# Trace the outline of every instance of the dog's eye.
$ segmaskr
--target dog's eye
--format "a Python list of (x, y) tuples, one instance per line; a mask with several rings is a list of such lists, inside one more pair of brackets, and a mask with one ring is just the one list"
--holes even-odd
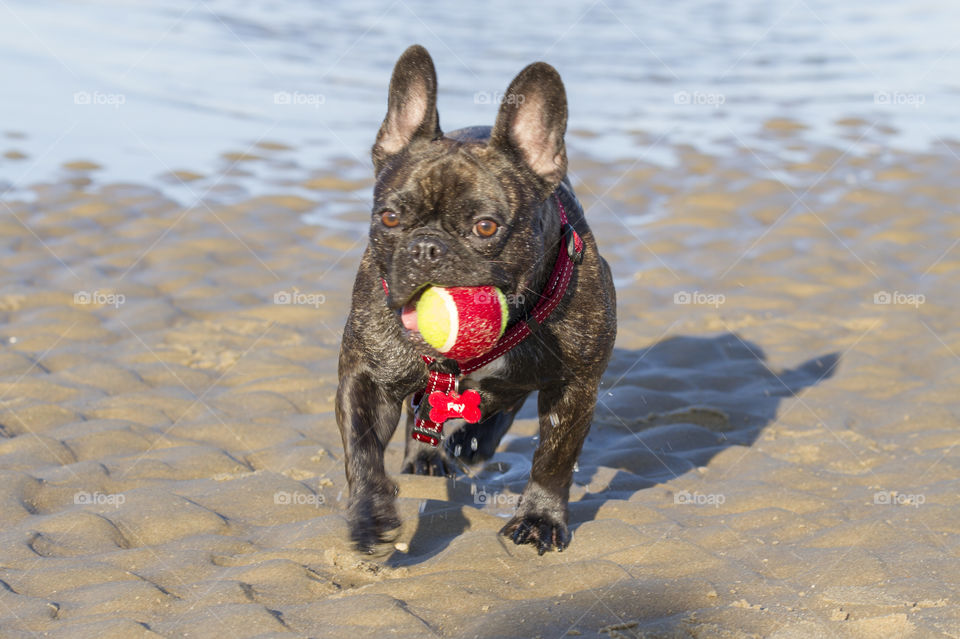
[(474, 228), (474, 233), (481, 237), (490, 237), (494, 235), (498, 229), (498, 224), (492, 220), (488, 219), (484, 219), (475, 223)]
[(385, 210), (381, 216), (381, 220), (384, 226), (391, 228), (395, 227), (399, 224), (400, 220), (399, 215), (395, 211), (389, 210)]

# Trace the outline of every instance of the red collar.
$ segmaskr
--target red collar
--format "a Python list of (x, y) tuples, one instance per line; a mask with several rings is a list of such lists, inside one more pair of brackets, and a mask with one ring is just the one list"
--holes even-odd
[[(566, 292), (575, 265), (582, 262), (584, 245), (582, 239), (569, 222), (558, 190), (553, 194), (557, 202), (561, 226), (560, 244), (553, 270), (537, 304), (529, 314), (509, 328), (490, 351), (480, 356), (461, 362), (446, 360), (439, 362), (432, 357), (422, 356), (429, 369), (429, 380), (426, 388), (414, 395), (413, 404), (416, 416), (412, 437), (436, 447), (442, 438), (443, 421), (450, 417), (461, 417), (474, 424), (480, 418), (479, 408), (480, 396), (476, 391), (468, 390), (461, 395), (457, 388), (459, 380), (502, 356), (530, 336), (547, 318), (560, 302)], [(428, 399), (428, 404), (433, 408), (428, 415), (426, 405), (420, 406), (425, 395)], [(383, 288), (387, 292), (387, 283), (382, 279)]]

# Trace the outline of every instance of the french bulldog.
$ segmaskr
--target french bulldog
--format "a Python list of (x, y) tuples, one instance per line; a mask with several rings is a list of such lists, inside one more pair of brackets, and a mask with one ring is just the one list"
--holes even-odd
[[(349, 492), (348, 519), (351, 540), (358, 550), (368, 552), (395, 538), (400, 522), (395, 504), (398, 487), (385, 472), (384, 451), (407, 405), (404, 473), (450, 476), (461, 466), (490, 458), (529, 394), (538, 391), (539, 439), (529, 479), (515, 513), (500, 532), (519, 544), (534, 544), (540, 553), (569, 546), (568, 503), (574, 468), (592, 421), (599, 382), (611, 355), (616, 335), (615, 292), (609, 265), (603, 260), (568, 180), (564, 137), (567, 119), (566, 93), (558, 71), (541, 61), (521, 70), (504, 95), (493, 127), (472, 127), (444, 134), (438, 118), (436, 70), (426, 49), (414, 44), (397, 61), (390, 82), (387, 111), (372, 148), (375, 182), (369, 241), (358, 270), (340, 352), (336, 416), (343, 443)], [(561, 204), (583, 247), (558, 306), (541, 322), (532, 324), (532, 334), (503, 355), (459, 380), (459, 388), (479, 391), (482, 418), (476, 424), (454, 419), (445, 423), (443, 440), (437, 448), (411, 437), (416, 415), (411, 399), (428, 385), (428, 356), (440, 369), (457, 371), (457, 365), (429, 346), (403, 316), (426, 286), (497, 286), (509, 302), (508, 326), (529, 319), (565, 246), (560, 214)]]

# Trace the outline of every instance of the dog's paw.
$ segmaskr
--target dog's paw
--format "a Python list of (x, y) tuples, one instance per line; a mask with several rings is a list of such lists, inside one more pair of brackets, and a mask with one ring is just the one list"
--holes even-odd
[(499, 532), (510, 538), (517, 544), (531, 544), (536, 546), (540, 555), (554, 548), (561, 552), (569, 546), (571, 535), (567, 526), (567, 500), (532, 480), (525, 489), (516, 513)]
[(351, 540), (356, 551), (369, 555), (381, 555), (392, 549), (395, 540), (399, 537), (401, 522), (397, 519), (392, 521), (387, 521), (380, 525), (369, 525), (365, 524), (357, 526), (351, 528)]
[(400, 531), (401, 522), (395, 506), (396, 486), (392, 481), (384, 489), (358, 496), (352, 500), (348, 512), (348, 520), (351, 540), (356, 550), (368, 554), (374, 554), (379, 546), (393, 543)]
[(400, 472), (407, 474), (423, 475), (445, 477), (454, 477), (456, 473), (454, 466), (446, 459), (442, 452), (434, 450), (432, 451), (422, 451), (411, 458), (405, 461)]
[(517, 544), (534, 544), (537, 548), (538, 554), (542, 555), (549, 550), (555, 548), (560, 552), (567, 548), (571, 540), (571, 536), (567, 526), (564, 522), (552, 515), (527, 513), (529, 514), (517, 514), (500, 530), (500, 534), (507, 536)]

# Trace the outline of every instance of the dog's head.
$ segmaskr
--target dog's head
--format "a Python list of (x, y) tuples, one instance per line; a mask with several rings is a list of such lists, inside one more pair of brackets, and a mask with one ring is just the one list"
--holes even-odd
[(565, 91), (558, 72), (542, 61), (528, 66), (514, 79), (504, 95), (492, 130), (475, 128), (447, 137), (441, 132), (436, 105), (437, 83), (434, 65), (426, 49), (415, 45), (406, 50), (395, 65), (389, 90), (388, 110), (372, 150), (376, 176), (370, 238), (371, 252), (389, 289), (388, 304), (395, 311), (410, 303), (425, 286), (470, 286), (493, 285), (519, 300), (539, 292), (528, 290), (544, 267), (545, 254), (556, 239), (559, 225), (554, 215), (541, 215), (542, 206), (566, 174), (565, 132), (567, 115)]

